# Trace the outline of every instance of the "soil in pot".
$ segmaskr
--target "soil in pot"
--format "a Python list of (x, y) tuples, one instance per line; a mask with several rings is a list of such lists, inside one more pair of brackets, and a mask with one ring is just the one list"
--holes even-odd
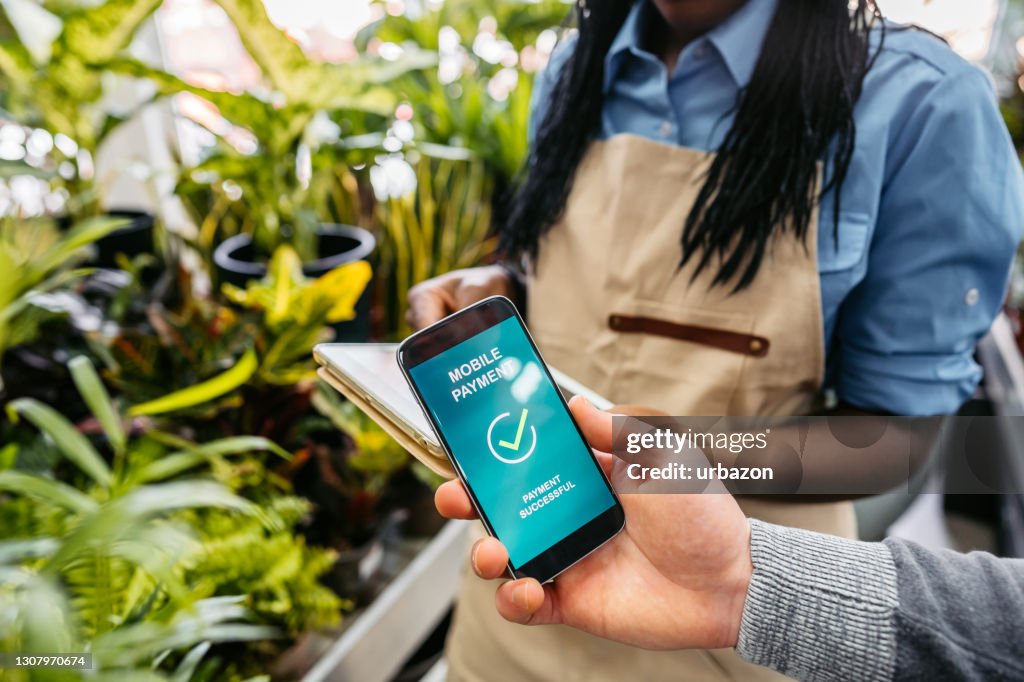
[[(376, 241), (372, 234), (359, 227), (324, 223), (318, 231), (318, 259), (303, 264), (303, 272), (307, 277), (316, 278), (343, 264), (369, 259), (376, 247)], [(267, 272), (266, 260), (257, 258), (251, 234), (238, 234), (219, 244), (214, 251), (214, 261), (219, 282), (244, 287), (249, 281), (261, 279)], [(371, 338), (371, 324), (370, 313), (373, 287), (372, 280), (355, 305), (355, 319), (333, 325), (336, 336), (335, 340), (341, 342), (364, 342)]]

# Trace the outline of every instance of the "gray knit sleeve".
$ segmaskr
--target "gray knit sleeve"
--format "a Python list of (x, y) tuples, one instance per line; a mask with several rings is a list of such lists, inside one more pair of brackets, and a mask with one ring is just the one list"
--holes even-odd
[(891, 553), (899, 578), (899, 606), (896, 622), (898, 647), (894, 678), (898, 680), (1024, 680), (1024, 560), (999, 558), (983, 553), (962, 554), (946, 550), (930, 550), (904, 540), (890, 539), (884, 541)]
[(890, 549), (881, 543), (865, 543), (769, 524), (751, 518), (753, 572), (742, 617), (737, 650), (744, 659), (801, 680), (814, 681), (851, 680), (891, 680), (896, 666), (896, 612), (898, 605), (897, 573)]

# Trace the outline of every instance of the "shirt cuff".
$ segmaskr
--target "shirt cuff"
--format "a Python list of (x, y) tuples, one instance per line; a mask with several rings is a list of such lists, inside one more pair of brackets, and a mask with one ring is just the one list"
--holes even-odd
[(894, 669), (896, 654), (895, 614), (898, 604), (897, 575), (891, 552), (884, 544), (862, 542), (769, 524), (751, 518), (751, 552), (754, 569), (748, 589), (736, 650), (744, 659), (800, 680), (826, 681), (839, 680), (890, 680)]
[(840, 401), (863, 410), (884, 412), (900, 416), (927, 416), (952, 414), (972, 395), (982, 376), (981, 367), (973, 360), (973, 342), (967, 352), (944, 354), (904, 354), (889, 356), (847, 348), (842, 351), (839, 361), (839, 372), (836, 378), (836, 393)]

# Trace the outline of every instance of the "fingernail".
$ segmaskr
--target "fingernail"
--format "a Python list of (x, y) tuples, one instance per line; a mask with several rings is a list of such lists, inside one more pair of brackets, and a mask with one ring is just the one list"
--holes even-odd
[(477, 555), (481, 540), (476, 540), (472, 546), (471, 551), (471, 563), (474, 568), (478, 567), (477, 566)]
[(524, 610), (529, 610), (528, 582), (522, 581), (515, 586), (513, 594), (513, 599), (518, 607)]

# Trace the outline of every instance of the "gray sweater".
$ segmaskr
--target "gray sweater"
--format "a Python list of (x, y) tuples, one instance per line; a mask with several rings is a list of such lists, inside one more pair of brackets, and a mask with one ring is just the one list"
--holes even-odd
[(751, 519), (753, 570), (736, 650), (746, 659), (800, 680), (1024, 680), (1024, 560), (998, 559), (985, 553), (960, 554), (950, 551), (931, 551), (909, 542), (891, 539), (881, 543), (864, 543), (769, 524)]

